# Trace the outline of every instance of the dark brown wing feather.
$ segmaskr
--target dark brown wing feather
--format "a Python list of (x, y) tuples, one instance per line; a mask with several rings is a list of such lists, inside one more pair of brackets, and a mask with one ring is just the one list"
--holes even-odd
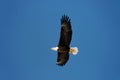
[(69, 58), (69, 54), (70, 44), (72, 36), (71, 22), (70, 21), (69, 17), (64, 15), (63, 17), (62, 15), (61, 22), (61, 27), (60, 38), (58, 46), (58, 48), (59, 46), (58, 51), (57, 64), (63, 66), (61, 65), (65, 65)]

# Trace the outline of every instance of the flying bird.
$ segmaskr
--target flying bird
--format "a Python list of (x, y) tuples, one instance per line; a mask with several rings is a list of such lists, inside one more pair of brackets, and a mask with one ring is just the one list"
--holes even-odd
[(78, 52), (78, 48), (76, 47), (71, 47), (70, 49), (70, 45), (72, 37), (72, 28), (70, 19), (67, 15), (63, 15), (61, 19), (61, 26), (60, 37), (59, 42), (57, 47), (53, 47), (50, 49), (58, 52), (57, 60), (56, 64), (60, 66), (64, 66), (67, 62), (69, 59), (69, 54), (71, 54), (76, 55)]

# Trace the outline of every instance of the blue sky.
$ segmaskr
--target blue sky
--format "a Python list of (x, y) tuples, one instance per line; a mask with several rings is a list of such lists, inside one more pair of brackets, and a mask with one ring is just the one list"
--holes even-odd
[[(58, 0), (60, 1), (54, 0), (1, 0), (0, 3), (0, 80), (76, 80), (120, 80), (120, 0)], [(71, 46), (77, 46), (79, 49), (79, 53), (75, 56), (71, 55), (69, 61), (64, 67), (60, 67), (55, 64), (57, 56), (56, 52), (50, 50), (50, 48), (57, 45), (59, 39), (60, 27), (60, 19), (63, 14), (68, 15), (71, 19), (73, 32), (73, 36)]]

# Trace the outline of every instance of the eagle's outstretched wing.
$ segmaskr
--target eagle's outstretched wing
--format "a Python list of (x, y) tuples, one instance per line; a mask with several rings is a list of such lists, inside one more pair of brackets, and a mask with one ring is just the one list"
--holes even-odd
[(72, 33), (71, 24), (70, 20), (68, 16), (64, 15), (63, 17), (62, 15), (61, 22), (61, 27), (60, 38), (58, 46), (58, 48), (59, 46), (58, 51), (57, 64), (63, 66), (61, 65), (66, 65), (64, 64), (68, 61), (69, 57), (70, 41), (71, 43)]

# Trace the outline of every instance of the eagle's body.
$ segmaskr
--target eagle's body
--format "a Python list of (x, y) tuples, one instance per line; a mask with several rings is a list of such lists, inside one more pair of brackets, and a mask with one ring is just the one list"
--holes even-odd
[(72, 36), (72, 32), (71, 25), (69, 17), (68, 17), (64, 15), (63, 17), (62, 15), (61, 22), (61, 27), (60, 38), (58, 46), (58, 53), (57, 64), (60, 65), (66, 65), (64, 64), (68, 61), (69, 57), (69, 54), (70, 44)]
[(58, 53), (57, 60), (56, 64), (62, 66), (66, 64), (66, 63), (69, 59), (69, 53), (77, 53), (78, 51), (77, 47), (76, 49), (72, 48), (70, 48), (71, 38), (72, 40), (72, 34), (71, 23), (69, 17), (64, 15), (63, 17), (62, 15), (61, 22), (61, 26), (60, 39), (58, 45), (58, 47), (54, 48), (51, 49), (53, 50), (57, 50)]

